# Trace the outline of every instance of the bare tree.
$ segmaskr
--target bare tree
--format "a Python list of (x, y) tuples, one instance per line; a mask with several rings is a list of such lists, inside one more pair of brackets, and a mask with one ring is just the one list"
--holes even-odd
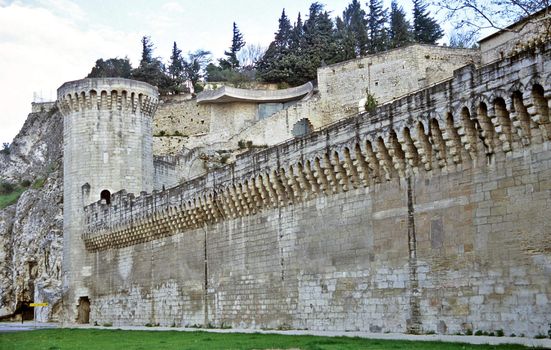
[(266, 48), (260, 44), (246, 44), (238, 53), (238, 58), (240, 66), (245, 70), (250, 70), (255, 67), (256, 62), (260, 60), (263, 56), (266, 50)]
[(470, 30), (466, 30), (454, 29), (451, 33), (449, 41), (449, 46), (453, 48), (477, 48), (477, 38), (474, 32)]
[[(504, 29), (514, 31), (521, 31), (525, 25), (536, 22), (547, 27), (547, 34), (551, 28), (551, 0), (433, 0), (432, 3), (441, 10), (445, 12), (447, 19), (454, 24), (456, 29), (469, 30), (478, 35), (481, 30), (490, 28), (497, 29)], [(507, 26), (521, 19), (531, 15), (545, 8), (543, 15), (525, 22), (522, 26), (515, 28), (507, 28)]]

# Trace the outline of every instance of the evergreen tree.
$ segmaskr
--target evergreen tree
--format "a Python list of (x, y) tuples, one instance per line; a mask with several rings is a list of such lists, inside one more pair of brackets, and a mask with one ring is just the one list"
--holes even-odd
[[(357, 55), (365, 55), (368, 50), (368, 41), (366, 13), (361, 7), (359, 0), (352, 0), (343, 13), (343, 19), (342, 19), (344, 26), (352, 35), (354, 39), (354, 50)], [(342, 27), (341, 29), (337, 23), (337, 31), (342, 32)]]
[(245, 41), (243, 40), (243, 36), (239, 30), (235, 22), (233, 22), (233, 30), (232, 43), (229, 51), (225, 51), (224, 53), (228, 58), (220, 61), (221, 68), (226, 69), (234, 69), (239, 67), (239, 61), (237, 57), (237, 52), (245, 45)]
[(284, 62), (286, 56), (290, 54), (290, 50), (292, 39), (292, 28), (290, 22), (283, 9), (279, 22), (278, 30), (275, 34), (274, 42), (272, 41), (262, 58), (257, 64), (257, 69), (260, 76), (263, 80), (270, 82), (277, 82), (286, 81), (289, 75), (289, 72)]
[(181, 50), (177, 46), (176, 42), (174, 42), (170, 58), (170, 62), (167, 70), (171, 83), (169, 89), (172, 93), (177, 94), (185, 90), (182, 85), (184, 81), (183, 72), (184, 72), (183, 65), (183, 59), (181, 55)]
[(165, 73), (165, 66), (158, 57), (153, 57), (153, 44), (148, 36), (144, 36), (141, 41), (142, 43), (142, 58), (140, 62), (140, 66), (132, 71), (131, 75), (133, 79), (143, 81), (158, 87), (160, 93), (165, 94), (172, 91), (172, 81)]
[(275, 45), (283, 51), (289, 49), (291, 42), (291, 33), (292, 29), (291, 24), (283, 8), (281, 16), (278, 21), (279, 23), (278, 30), (275, 34)]
[(387, 48), (388, 40), (388, 35), (384, 24), (387, 22), (386, 13), (382, 6), (382, 0), (369, 0), (368, 4), (367, 25), (368, 47), (368, 53), (374, 53), (383, 51)]
[(397, 4), (396, 0), (393, 0), (391, 4), (390, 19), (389, 40), (391, 48), (395, 48), (404, 46), (412, 42), (411, 26), (402, 7)]
[(111, 58), (104, 61), (103, 59), (98, 59), (95, 64), (91, 71), (86, 78), (120, 77), (123, 78), (130, 78), (132, 68), (129, 60), (126, 56), (124, 59), (115, 58)]
[(302, 21), (300, 12), (299, 11), (297, 18), (297, 20), (293, 27), (291, 31), (290, 42), (290, 48), (293, 50), (299, 50), (302, 45), (303, 38), (304, 32), (303, 22)]
[(415, 42), (422, 43), (431, 44), (435, 44), (438, 39), (442, 38), (444, 34), (441, 28), (438, 23), (434, 19), (429, 16), (430, 14), (426, 9), (428, 5), (423, 4), (422, 0), (413, 0), (413, 35)]
[(170, 63), (168, 67), (168, 72), (174, 81), (178, 81), (182, 78), (183, 70), (184, 72), (183, 65), (183, 60), (181, 54), (181, 50), (177, 46), (176, 42), (173, 43), (172, 53), (170, 57)]
[(297, 57), (296, 65), (301, 75), (294, 74), (300, 83), (304, 83), (310, 80), (316, 79), (317, 75), (317, 69), (324, 64), (336, 63), (336, 46), (333, 23), (327, 11), (323, 11), (324, 6), (317, 2), (315, 2), (310, 6), (308, 19), (304, 22), (303, 46), (303, 54)]
[(336, 21), (336, 30), (335, 35), (336, 47), (337, 47), (335, 60), (338, 62), (352, 59), (356, 57), (359, 52), (355, 35), (341, 18), (337, 16)]
[(152, 54), (154, 46), (153, 45), (149, 36), (143, 36), (141, 40), (142, 46), (142, 57), (140, 62), (140, 66), (147, 64), (149, 64), (153, 62), (153, 58)]

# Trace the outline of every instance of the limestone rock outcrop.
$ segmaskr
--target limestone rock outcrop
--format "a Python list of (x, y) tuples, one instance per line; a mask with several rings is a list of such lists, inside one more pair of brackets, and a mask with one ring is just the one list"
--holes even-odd
[(11, 144), (9, 154), (0, 153), (0, 177), (4, 180), (15, 183), (25, 180), (33, 181), (38, 177), (44, 177), (52, 169), (47, 167), (59, 159), (62, 155), (63, 121), (61, 116), (55, 107), (53, 109), (37, 113), (30, 113), (22, 128)]
[(60, 311), (61, 297), (61, 266), (63, 233), (62, 228), (63, 187), (62, 164), (62, 116), (55, 109), (47, 111), (30, 114), (22, 129), (11, 144), (9, 154), (0, 154), (0, 180), (20, 185), (24, 180), (34, 184), (24, 191), (16, 203), (0, 210), (0, 317), (19, 313), (23, 304), (30, 302), (49, 302), (49, 307), (37, 309), (37, 320), (41, 321), (56, 320)]

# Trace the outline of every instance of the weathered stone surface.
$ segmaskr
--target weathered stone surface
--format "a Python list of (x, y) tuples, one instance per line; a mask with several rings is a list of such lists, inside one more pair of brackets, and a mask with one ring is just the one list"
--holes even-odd
[(84, 79), (65, 83), (58, 90), (58, 104), (64, 120), (63, 136), (64, 195), (63, 230), (64, 234), (63, 267), (64, 321), (82, 320), (87, 318), (77, 314), (77, 304), (83, 305), (87, 303), (90, 286), (87, 282), (91, 276), (91, 263), (83, 252), (83, 243), (81, 236), (85, 222), (82, 207), (100, 199), (109, 204), (111, 193), (124, 188), (136, 193), (153, 190), (154, 175), (152, 145), (152, 119), (157, 107), (158, 99), (158, 89), (144, 82), (118, 78)]
[(0, 179), (18, 184), (21, 180), (35, 181), (43, 178), (45, 184), (27, 190), (23, 193), (17, 203), (0, 211), (0, 316), (12, 315), (23, 302), (42, 301), (49, 303), (49, 307), (38, 309), (37, 319), (41, 321), (50, 321), (59, 319), (61, 296), (62, 217), (62, 174), (61, 163), (62, 119), (55, 106), (48, 104), (48, 109), (41, 110), (36, 103), (33, 107), (37, 112), (31, 113), (20, 133), (15, 138), (10, 148), (10, 152), (0, 163)]
[(549, 158), (550, 141), (547, 130), (551, 47), (546, 47), (482, 67), (467, 66), (456, 71), (453, 78), (379, 107), (374, 113), (348, 118), (310, 135), (261, 151), (239, 156), (234, 164), (162, 192), (134, 197), (121, 192), (113, 196), (111, 205), (96, 203), (85, 208), (87, 230), (83, 237), (91, 265), (89, 285), (93, 320), (126, 324), (154, 323), (189, 325), (196, 323), (271, 328), (287, 326), (312, 329), (457, 332), (468, 328), (533, 335), (547, 331), (551, 309), (546, 302), (551, 294), (550, 229), (551, 205), (549, 187), (539, 185), (551, 173)]
[[(18, 183), (24, 180), (32, 181), (41, 176), (45, 176), (48, 170), (48, 165), (58, 160), (62, 152), (62, 122), (61, 115), (57, 112), (57, 108), (47, 104), (48, 109), (38, 112), (30, 113), (21, 130), (15, 138), (10, 146), (10, 150), (9, 154), (0, 153), (0, 175), (3, 179), (13, 183)], [(33, 107), (37, 109), (40, 107)]]

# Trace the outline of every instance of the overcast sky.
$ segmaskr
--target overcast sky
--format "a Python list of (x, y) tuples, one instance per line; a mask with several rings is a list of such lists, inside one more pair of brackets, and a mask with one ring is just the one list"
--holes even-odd
[[(153, 55), (168, 59), (173, 41), (186, 53), (198, 49), (210, 50), (217, 57), (221, 57), (231, 43), (232, 31), (232, 22), (236, 22), (247, 43), (268, 45), (273, 39), (283, 7), (293, 23), (299, 11), (305, 20), (311, 0), (166, 0), (162, 1), (142, 0), (125, 1), (47, 0), (14, 1), (0, 0), (0, 129), (0, 142), (10, 142), (23, 125), (35, 96), (47, 100), (55, 100), (57, 88), (65, 82), (85, 78), (98, 58), (129, 57), (134, 66), (138, 65), (141, 52), (140, 38), (144, 35), (149, 35), (156, 48)], [(333, 16), (340, 15), (351, 0), (321, 0)], [(399, 1), (408, 12), (411, 7), (411, 1)]]

